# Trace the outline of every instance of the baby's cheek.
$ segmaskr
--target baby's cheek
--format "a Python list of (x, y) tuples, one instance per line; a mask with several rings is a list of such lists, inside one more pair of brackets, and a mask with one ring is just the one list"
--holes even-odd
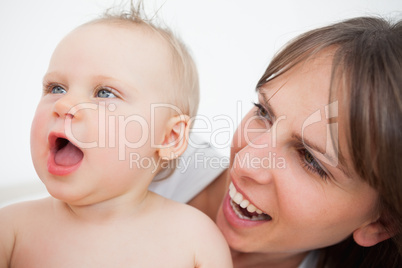
[(38, 108), (35, 113), (31, 126), (31, 146), (40, 141), (41, 137), (41, 134), (46, 131), (45, 128), (46, 122), (45, 117), (43, 112)]
[(47, 130), (46, 125), (47, 121), (43, 113), (38, 109), (35, 114), (31, 126), (30, 141), (31, 155), (34, 166), (37, 172), (43, 169), (45, 165), (47, 156), (46, 149), (47, 148), (46, 144), (47, 140), (46, 133)]
[(147, 145), (151, 142), (151, 138), (153, 139), (156, 137), (151, 135), (151, 127), (149, 123), (142, 117), (132, 118), (131, 120), (127, 120), (123, 122), (119, 122), (118, 139), (120, 143), (126, 143), (132, 148), (140, 148)]

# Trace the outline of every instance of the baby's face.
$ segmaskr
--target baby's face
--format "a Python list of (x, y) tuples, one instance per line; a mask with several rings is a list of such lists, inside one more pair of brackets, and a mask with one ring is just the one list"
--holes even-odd
[(144, 192), (156, 168), (158, 159), (156, 145), (162, 144), (168, 114), (166, 108), (160, 108), (164, 103), (164, 97), (161, 93), (172, 89), (174, 83), (171, 73), (171, 55), (168, 48), (161, 38), (140, 26), (115, 24), (102, 22), (83, 26), (75, 30), (62, 40), (55, 50), (44, 78), (43, 93), (34, 118), (31, 131), (31, 152), (35, 169), (50, 193), (55, 197), (70, 203), (85, 204), (105, 200), (129, 191)]

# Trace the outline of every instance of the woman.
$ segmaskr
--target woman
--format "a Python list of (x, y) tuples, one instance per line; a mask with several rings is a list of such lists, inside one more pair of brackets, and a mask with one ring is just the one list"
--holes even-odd
[(401, 267), (402, 189), (402, 95), (402, 22), (393, 24), (381, 19), (368, 17), (352, 19), (305, 33), (290, 43), (274, 58), (257, 85), (258, 103), (244, 118), (233, 138), (230, 168), (204, 189), (188, 203), (202, 210), (215, 220), (232, 249), (232, 254), (235, 267), (332, 267)]

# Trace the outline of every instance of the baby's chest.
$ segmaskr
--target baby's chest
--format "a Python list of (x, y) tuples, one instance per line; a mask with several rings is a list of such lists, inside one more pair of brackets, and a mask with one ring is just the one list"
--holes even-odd
[(35, 231), (21, 233), (17, 238), (12, 257), (12, 267), (21, 267), (97, 267), (194, 267), (194, 253), (189, 251), (189, 247), (182, 243), (177, 243), (172, 236), (159, 236), (145, 235), (139, 230), (133, 230), (130, 232), (112, 231), (114, 230), (99, 232), (92, 230), (69, 232), (67, 228), (62, 231), (54, 228), (39, 228)]

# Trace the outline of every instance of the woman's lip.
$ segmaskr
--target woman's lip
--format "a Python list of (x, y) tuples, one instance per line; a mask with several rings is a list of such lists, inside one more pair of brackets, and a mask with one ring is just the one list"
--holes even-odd
[(247, 228), (259, 226), (268, 222), (270, 222), (270, 220), (264, 220), (256, 221), (245, 219), (243, 219), (239, 218), (233, 210), (230, 203), (230, 197), (228, 193), (227, 193), (224, 199), (223, 205), (222, 208), (223, 214), (228, 223), (232, 226), (236, 228)]
[(236, 189), (237, 192), (241, 194), (243, 195), (241, 196), (245, 197), (243, 198), (249, 200), (250, 202), (250, 203), (254, 204), (256, 203), (252, 202), (252, 198), (251, 200), (248, 195), (243, 192), (238, 186), (237, 184), (233, 179), (232, 175), (230, 173), (230, 182), (232, 182), (232, 183)]
[(243, 198), (248, 200), (248, 201), (259, 209), (259, 207), (254, 203), (252, 199), (250, 199), (248, 195), (243, 192), (238, 186), (236, 182), (236, 180), (235, 182), (232, 175), (233, 174), (231, 173), (235, 171), (231, 171), (229, 177), (230, 181), (234, 186), (236, 188), (236, 192), (240, 193), (241, 195), (242, 193)]

